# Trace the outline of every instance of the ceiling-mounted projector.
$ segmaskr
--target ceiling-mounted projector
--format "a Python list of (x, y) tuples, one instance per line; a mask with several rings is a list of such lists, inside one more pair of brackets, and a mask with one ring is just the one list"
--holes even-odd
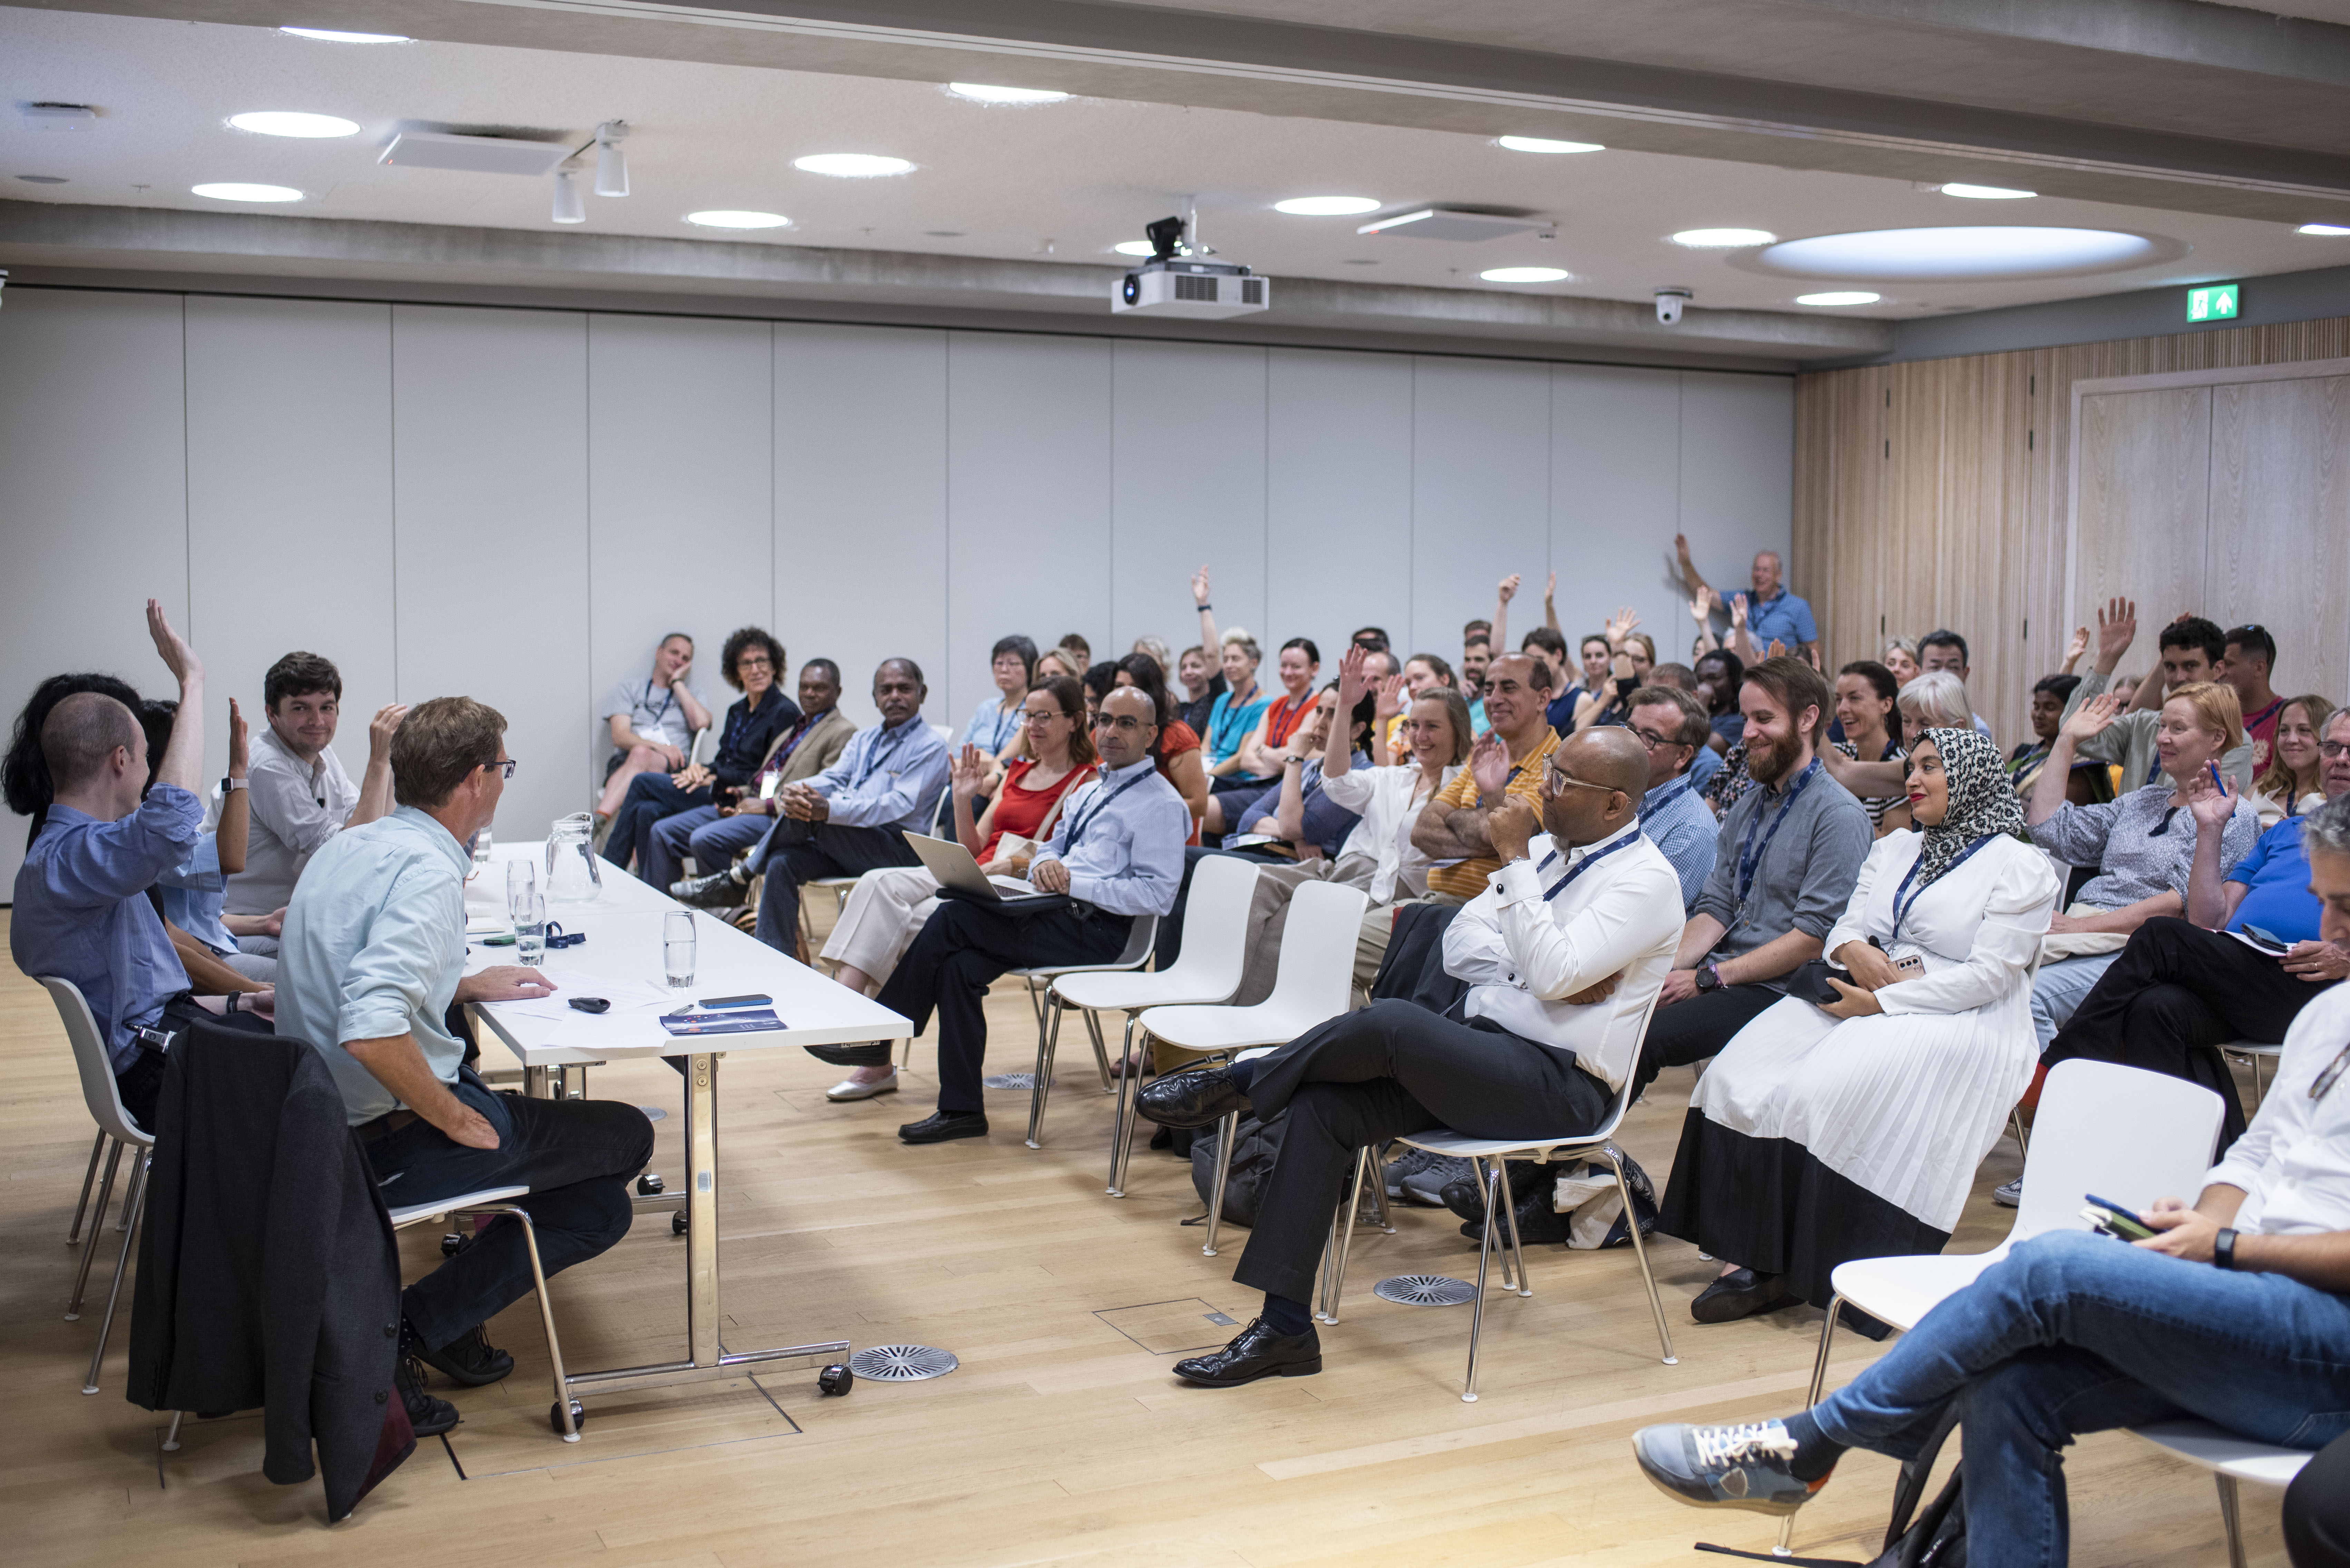
[(1150, 258), (1122, 276), (1112, 296), (1113, 312), (1149, 311), (1166, 316), (1196, 318), (1224, 318), (1269, 309), (1269, 280), (1254, 275), (1248, 265), (1201, 259), (1213, 252), (1184, 244), (1185, 220), (1171, 216), (1146, 225), (1145, 234), (1155, 249)]

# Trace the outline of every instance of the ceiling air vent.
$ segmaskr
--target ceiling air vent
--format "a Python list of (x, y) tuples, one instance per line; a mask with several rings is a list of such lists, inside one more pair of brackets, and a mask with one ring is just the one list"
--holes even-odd
[(402, 130), (379, 157), (380, 164), (537, 177), (545, 177), (573, 152), (573, 144), (512, 138), (425, 131)]

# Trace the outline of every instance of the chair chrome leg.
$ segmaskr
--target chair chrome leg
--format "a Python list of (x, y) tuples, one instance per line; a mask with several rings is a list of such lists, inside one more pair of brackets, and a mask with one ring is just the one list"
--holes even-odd
[(2215, 1474), (2230, 1568), (2246, 1568), (2247, 1562), (2241, 1533), (2238, 1483), (2235, 1478), (2223, 1473)]
[(1232, 1145), (1237, 1136), (1238, 1112), (1225, 1115), (1220, 1122), (1217, 1161), (1207, 1220), (1207, 1231), (1202, 1251), (1204, 1256), (1217, 1256), (1216, 1245), (1230, 1167)]
[[(1530, 1297), (1532, 1293), (1530, 1277), (1515, 1217), (1513, 1201), (1505, 1201), (1503, 1210), (1510, 1252), (1514, 1261), (1516, 1274), (1515, 1289), (1522, 1297)], [(1505, 1162), (1498, 1158), (1495, 1163), (1504, 1168), (1504, 1199), (1508, 1199)]]
[[(1818, 1404), (1822, 1397), (1831, 1343), (1844, 1298), (1839, 1293), (1832, 1297), (1823, 1326), (1808, 1394), (1806, 1408)], [(1783, 1518), (1773, 1551), (1774, 1555), (1783, 1557), (1791, 1554), (1794, 1516), (1791, 1514)]]
[(577, 1443), (579, 1434), (572, 1408), (567, 1376), (532, 1218), (526, 1210), (515, 1205), (493, 1205), (475, 1211), (510, 1214), (521, 1222), (525, 1234), (526, 1253), (532, 1264), (535, 1287), (551, 1366), (556, 1408), (561, 1415), (564, 1442)]
[(1492, 1169), (1485, 1173), (1481, 1184), (1483, 1189), (1483, 1207), (1476, 1293), (1471, 1297), (1472, 1323), (1462, 1401), (1477, 1402), (1475, 1386), (1488, 1266), (1493, 1248), (1496, 1203), (1503, 1189), (1498, 1162)]
[(107, 1140), (107, 1134), (101, 1130), (95, 1137), (89, 1160), (75, 1213), (66, 1243), (69, 1247), (77, 1244)]
[(1370, 1159), (1369, 1182), (1376, 1207), (1376, 1221), (1384, 1233), (1390, 1235), (1397, 1234), (1397, 1230), (1385, 1189), (1384, 1173), (1381, 1159), (1376, 1150)]
[(179, 1434), (185, 1412), (174, 1409), (167, 1434), (161, 1447), (164, 1452), (175, 1452), (180, 1450)]
[(133, 1215), (142, 1192), (145, 1174), (150, 1161), (140, 1158), (134, 1151), (128, 1177), (122, 1207), (118, 1216), (115, 1228), (118, 1231), (128, 1231), (131, 1226)]
[(1115, 1093), (1104, 1039), (1102, 1034), (1097, 1011), (1086, 1008), (1085, 1016), (1104, 1095)]
[(109, 1205), (124, 1147), (118, 1139), (112, 1144), (101, 1179), (91, 1225), (90, 1244), (85, 1245), (65, 1319), (69, 1322), (78, 1320), (96, 1250), (94, 1243), (97, 1231), (103, 1229), (105, 1213)]
[[(1108, 1183), (1105, 1190), (1110, 1196), (1122, 1199), (1137, 1116), (1134, 1108), (1140, 1076), (1139, 1072), (1122, 1076), (1118, 1082)], [(1136, 1014), (1128, 1012), (1125, 1030), (1128, 1055), (1131, 1055), (1137, 1023)], [(1149, 1036), (1144, 1037), (1144, 1051), (1149, 1051)]]
[(1351, 1247), (1351, 1241), (1361, 1202), (1361, 1187), (1370, 1150), (1367, 1146), (1358, 1151), (1337, 1215), (1343, 1216), (1343, 1227), (1335, 1224), (1336, 1245), (1326, 1296), (1324, 1321), (1334, 1325), (1339, 1321), (1339, 1307)]
[(1051, 993), (1049, 1004), (1049, 1019), (1040, 1014), (1037, 1058), (1032, 1079), (1032, 1102), (1025, 1147), (1039, 1149), (1041, 1125), (1051, 1084), (1057, 1043), (1057, 1033), (1064, 1008), (1056, 993)]
[(1622, 1156), (1612, 1145), (1603, 1145), (1601, 1152), (1609, 1161), (1617, 1178), (1627, 1222), (1659, 1338), (1663, 1365), (1678, 1365), (1649, 1261), (1646, 1253), (1645, 1239), (1639, 1226), (1621, 1163)]
[[(140, 1210), (134, 1205), (129, 1211), (130, 1225), (125, 1231), (98, 1340), (82, 1391), (85, 1396), (99, 1393), (98, 1380), (119, 1301), (130, 1253), (136, 1239)], [(143, 1165), (150, 1156), (144, 1149), (135, 1152), (134, 1158), (137, 1165)], [(143, 1201), (143, 1185), (140, 1196)]]

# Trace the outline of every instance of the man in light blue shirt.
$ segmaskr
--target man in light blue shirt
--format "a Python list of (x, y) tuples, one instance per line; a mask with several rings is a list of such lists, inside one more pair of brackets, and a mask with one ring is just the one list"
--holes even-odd
[(1693, 694), (1671, 687), (1644, 687), (1633, 693), (1627, 724), (1647, 750), (1649, 766), (1648, 787), (1638, 812), (1642, 834), (1659, 849), (1679, 877), (1685, 912), (1694, 904), (1715, 867), (1720, 826), (1700, 794), (1690, 766), (1694, 758), (1711, 754), (1705, 743), (1712, 732), (1705, 707)]
[[(989, 983), (1015, 968), (1107, 963), (1125, 949), (1134, 917), (1166, 915), (1173, 907), (1183, 871), (1183, 845), (1191, 828), (1189, 807), (1157, 768), (1158, 715), (1151, 698), (1138, 688), (1116, 688), (1106, 696), (1093, 723), (1101, 774), (1069, 795), (1052, 840), (1032, 861), (1028, 880), (1038, 893), (1068, 895), (1069, 904), (1045, 909), (1018, 910), (965, 898), (949, 899), (929, 920), (879, 994), (880, 1004), (911, 1020), (919, 1034), (937, 1013), (941, 1091), (937, 1114), (898, 1129), (903, 1142), (924, 1144), (987, 1135), (981, 1071), (987, 1042), (982, 1002)], [(888, 1044), (807, 1049), (821, 1059), (842, 1066), (877, 1065), (889, 1059)]]
[(1751, 567), (1752, 592), (1744, 597), (1748, 634), (1759, 657), (1775, 640), (1782, 641), (1789, 651), (1801, 657), (1819, 640), (1814, 617), (1807, 601), (1789, 592), (1783, 585), (1783, 562), (1776, 551), (1758, 552)]
[[(633, 1207), (626, 1185), (650, 1156), (652, 1127), (633, 1104), (496, 1096), (464, 1063), (466, 1048), (446, 1022), (451, 1004), (546, 996), (555, 989), (539, 970), (510, 965), (465, 976), (463, 884), (473, 838), (490, 824), (514, 761), (504, 753), (503, 717), (470, 698), (438, 698), (410, 710), (390, 743), (395, 811), (333, 836), (307, 866), (284, 920), (279, 967), (280, 1034), (307, 1041), (328, 1064), (387, 1204), (400, 1207), (495, 1187), (524, 1186), (544, 1268), (550, 1273), (603, 1252), (628, 1231)], [(492, 1382), (512, 1371), (512, 1357), (488, 1345), (481, 1324), (533, 1289), (532, 1267), (520, 1226), (502, 1219), (402, 1293), (401, 1349), (467, 1386)]]
[(805, 781), (786, 786), (776, 795), (777, 821), (741, 868), (743, 877), (765, 873), (754, 933), (762, 942), (786, 953), (797, 950), (800, 885), (815, 877), (860, 875), (874, 868), (920, 864), (903, 835), (928, 833), (949, 776), (949, 749), (920, 717), (927, 691), (920, 667), (910, 659), (889, 659), (877, 669), (871, 695), (883, 722), (853, 736), (835, 765)]

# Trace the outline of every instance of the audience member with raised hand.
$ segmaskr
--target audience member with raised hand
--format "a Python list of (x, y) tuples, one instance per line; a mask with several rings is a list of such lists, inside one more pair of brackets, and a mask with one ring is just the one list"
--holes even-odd
[(1690, 1105), (1659, 1229), (1695, 1243), (1723, 1268), (1691, 1307), (1698, 1322), (1724, 1322), (1805, 1302), (1829, 1307), (1834, 1267), (1856, 1258), (1940, 1251), (1957, 1224), (1979, 1166), (2032, 1079), (2037, 1054), (2027, 1024), (2029, 966), (2063, 889), (2060, 877), (2023, 836), (2023, 816), (1992, 743), (1967, 727), (1927, 730), (1908, 755), (1908, 809), (1923, 831), (1880, 836), (1864, 861), (1848, 903), (1824, 943), (1826, 963), (1742, 1028), (1703, 1074)]
[(838, 708), (841, 675), (834, 660), (818, 658), (805, 664), (797, 680), (798, 719), (773, 737), (755, 774), (728, 805), (701, 806), (663, 819), (654, 827), (646, 876), (674, 875), (689, 855), (700, 871), (696, 878), (667, 883), (673, 896), (706, 907), (730, 909), (745, 902), (749, 877), (736, 873), (735, 857), (752, 849), (767, 836), (778, 813), (779, 797), (786, 787), (816, 776), (836, 763), (857, 730)]
[(1716, 596), (1711, 587), (1700, 584), (1695, 589), (1690, 601), (1690, 612), (1695, 626), (1691, 654), (1692, 661), (1701, 660), (1706, 655), (1721, 649), (1723, 645), (1712, 629), (1712, 614), (1717, 606)]
[(1654, 642), (1648, 635), (1638, 630), (1638, 616), (1627, 606), (1608, 618), (1604, 635), (1609, 648), (1610, 660), (1607, 679), (1576, 703), (1571, 729), (1575, 732), (1596, 725), (1617, 726), (1624, 722), (1631, 692), (1648, 682), (1656, 663)]
[(675, 774), (687, 767), (694, 735), (712, 725), (712, 715), (688, 682), (694, 653), (692, 639), (681, 632), (671, 632), (657, 646), (650, 675), (640, 680), (618, 682), (603, 707), (613, 749), (607, 762), (605, 786), (593, 813), (600, 821), (617, 814), (635, 776), (650, 773)]
[(2272, 762), (2273, 741), (2284, 701), (2270, 683), (2277, 649), (2272, 634), (2258, 624), (2247, 624), (2223, 632), (2223, 654), (2217, 677), (2236, 691), (2243, 718), (2243, 730), (2253, 753), (2252, 764), (2255, 776), (2268, 771)]
[(1411, 829), (1411, 843), (1433, 863), (1429, 875), (1429, 898), (1458, 906), (1474, 898), (1499, 866), (1491, 835), (1491, 819), (1508, 795), (1539, 803), (1544, 761), (1562, 742), (1546, 719), (1548, 668), (1541, 659), (1513, 653), (1493, 660), (1487, 673), (1486, 696), (1492, 729), (1474, 743), (1468, 766), (1451, 779), (1422, 810)]
[[(140, 716), (116, 698), (96, 690), (68, 693), (50, 705), (36, 732), (50, 790), (46, 810), (14, 881), (11, 953), (25, 974), (68, 979), (83, 993), (104, 1043), (125, 1110), (151, 1130), (169, 1050), (197, 1018), (213, 1015), (266, 1033), (269, 1025), (235, 1004), (244, 997), (192, 997), (190, 977), (147, 890), (191, 858), (203, 837), (205, 668), (171, 624), (159, 600), (149, 599), (145, 618), (155, 649), (179, 686), (179, 710), (167, 747), (151, 767)], [(266, 986), (251, 988), (250, 1000), (266, 1010), (274, 999)]]
[[(2286, 1037), (2275, 1081), (2246, 1135), (2205, 1178), (2199, 1199), (2159, 1197), (2142, 1216), (2156, 1234), (2135, 1243), (2065, 1228), (2026, 1238), (1967, 1287), (1935, 1305), (1886, 1353), (1821, 1403), (1783, 1418), (1722, 1426), (1656, 1425), (1632, 1438), (1637, 1462), (1658, 1488), (1690, 1504), (1787, 1515), (1818, 1494), (1848, 1447), (1912, 1460), (1950, 1415), (1960, 1434), (1965, 1559), (1973, 1563), (2063, 1564), (2069, 1550), (2064, 1449), (2082, 1434), (2193, 1418), (2251, 1442), (2316, 1449), (2350, 1430), (2350, 1094), (2342, 1083), (2350, 1054), (2350, 990), (2336, 988), (2303, 1011)], [(2350, 943), (2350, 807), (2336, 800), (2313, 818), (2310, 863), (2328, 940)]]
[[(2083, 760), (2117, 764), (2122, 772), (2115, 785), (2116, 794), (2125, 797), (2153, 781), (2159, 766), (2156, 739), (2160, 727), (2159, 713), (2171, 692), (2191, 684), (2220, 680), (2225, 660), (2226, 637), (2216, 624), (2201, 617), (2182, 615), (2162, 628), (2158, 639), (2159, 665), (2116, 708), (2115, 721), (2079, 742), (2076, 754)], [(2064, 713), (2068, 720), (2086, 702), (2103, 693), (2137, 635), (2137, 606), (2130, 600), (2116, 597), (2097, 612), (2096, 655), (2091, 669), (2070, 695)], [(2249, 789), (2258, 772), (2249, 742), (2217, 759), (2220, 771), (2233, 778), (2241, 789)]]
[(658, 887), (665, 887), (679, 875), (676, 861), (655, 844), (655, 827), (668, 818), (714, 804), (719, 786), (736, 795), (752, 784), (775, 736), (798, 723), (802, 711), (780, 689), (786, 657), (782, 645), (763, 628), (746, 626), (729, 636), (722, 650), (722, 676), (743, 695), (727, 710), (717, 753), (707, 765), (690, 763), (674, 774), (645, 773), (631, 780), (601, 852), (606, 859), (625, 868), (634, 862), (641, 877)]
[[(199, 962), (208, 959), (247, 981), (273, 983), (277, 962), (274, 957), (244, 953), (238, 945), (241, 935), (276, 937), (282, 926), (283, 909), (261, 916), (225, 917), (223, 910), (227, 876), (243, 870), (249, 845), (250, 810), (248, 727), (234, 699), (229, 701), (230, 748), (216, 828), (204, 830), (191, 856), (156, 880), (166, 929), (183, 934), (200, 950)], [(176, 724), (177, 703), (150, 700), (141, 711), (151, 775), (159, 770)], [(190, 956), (175, 936), (185, 965)]]
[(1711, 877), (1716, 861), (1719, 825), (1699, 794), (1690, 771), (1693, 762), (1707, 751), (1705, 742), (1711, 732), (1703, 706), (1692, 693), (1675, 688), (1649, 685), (1632, 693), (1627, 727), (1643, 744), (1648, 758), (1648, 783), (1639, 808), (1642, 831), (1673, 866), (1680, 883), (1684, 911), (1691, 908)]
[(1745, 670), (1741, 695), (1747, 770), (1753, 783), (1721, 818), (1712, 874), (1689, 916), (1644, 1044), (1640, 1068), (1644, 1085), (1664, 1067), (1690, 1065), (1721, 1051), (1740, 1029), (1782, 999), (1793, 971), (1821, 955), (1824, 940), (1846, 909), (1874, 836), (1863, 807), (1826, 773), (1814, 750), (1825, 728), (1830, 692), (1821, 674), (1800, 659), (1781, 656)]
[[(964, 744), (951, 761), (950, 774), (955, 836), (986, 874), (1024, 879), (1038, 843), (1049, 838), (1071, 793), (1096, 774), (1096, 757), (1082, 691), (1067, 678), (1055, 678), (1024, 694), (1029, 754), (1013, 763), (980, 815), (973, 811), (991, 776), (990, 755), (974, 744)], [(887, 983), (906, 950), (940, 906), (938, 881), (925, 867), (914, 866), (869, 870), (860, 877), (820, 955), (835, 964), (835, 980), (863, 995)], [(833, 1101), (862, 1100), (899, 1089), (895, 1064), (888, 1062), (858, 1067), (827, 1093)]]
[[(2159, 711), (2154, 750), (2163, 778), (2104, 805), (2074, 805), (2066, 798), (2068, 774), (2077, 749), (2116, 721), (2118, 703), (2108, 695), (2095, 698), (2066, 717), (2026, 808), (2033, 842), (2069, 866), (2100, 867), (2067, 911), (2054, 918), (2033, 992), (2033, 1016), (2041, 1046), (2046, 1048), (2135, 931), (2151, 918), (2184, 914), (2198, 837), (2178, 816), (2194, 799), (2192, 779), (2215, 770), (2218, 758), (2243, 745), (2234, 691), (2218, 682), (2196, 682), (2177, 688)], [(2225, 874), (2251, 849), (2260, 829), (2255, 811), (2232, 794), (2219, 846), (2219, 873)]]
[(2253, 783), (2254, 793), (2271, 802), (2285, 816), (2297, 816), (2323, 803), (2327, 794), (2324, 785), (2326, 765), (2322, 753), (2323, 737), (2336, 709), (2329, 700), (2313, 693), (2281, 700), (2272, 734), (2272, 758), (2268, 768)]
[(1347, 711), (1339, 709), (1339, 683), (1334, 681), (1319, 693), (1303, 722), (1292, 732), (1281, 753), (1281, 781), (1252, 801), (1240, 804), (1231, 814), (1242, 835), (1270, 835), (1278, 852), (1298, 860), (1336, 858), (1360, 815), (1327, 798), (1323, 788), (1325, 749), (1338, 746), (1348, 754), (1351, 764), (1369, 766), (1367, 746), (1376, 704), (1367, 691)]
[[(386, 817), (335, 836), (307, 868), (286, 917), (277, 1000), (280, 1033), (316, 1048), (334, 1075), (347, 1120), (378, 1182), (403, 1205), (504, 1187), (527, 1189), (513, 1201), (530, 1214), (542, 1268), (548, 1275), (603, 1253), (628, 1233), (634, 1213), (627, 1186), (652, 1152), (650, 1121), (631, 1103), (495, 1095), (464, 1062), (467, 1045), (446, 1024), (452, 1005), (544, 998), (557, 989), (542, 970), (515, 965), (466, 973), (464, 889), (473, 840), (490, 825), (511, 770), (502, 715), (468, 697), (440, 697), (416, 705), (393, 737), (390, 763), (397, 807)], [(460, 1385), (481, 1386), (506, 1376), (515, 1361), (487, 1342), (483, 1324), (534, 1289), (535, 1266), (520, 1224), (501, 1217), (400, 1296), (400, 1389), (421, 1435), (454, 1426), (454, 1410), (422, 1393), (421, 1362)]]
[[(389, 746), (407, 708), (396, 703), (379, 708), (369, 725), (369, 757), (360, 784), (354, 785), (331, 746), (338, 725), (342, 681), (335, 665), (316, 654), (296, 651), (278, 659), (265, 675), (265, 729), (254, 736), (249, 780), (251, 825), (244, 870), (229, 877), (223, 904), (225, 915), (265, 919), (286, 908), (307, 860), (338, 831), (380, 818), (393, 807)], [(276, 953), (278, 939), (257, 931), (239, 937), (241, 950), (263, 956)]]
[[(1166, 1127), (1201, 1128), (1239, 1109), (1268, 1120), (1285, 1112), (1285, 1130), (1234, 1279), (1265, 1293), (1262, 1314), (1220, 1351), (1176, 1363), (1176, 1376), (1212, 1387), (1319, 1372), (1323, 1353), (1307, 1306), (1331, 1220), (1360, 1147), (1437, 1126), (1483, 1137), (1564, 1137), (1597, 1128), (1636, 1063), (1638, 1024), (1671, 958), (1678, 886), (1671, 866), (1641, 834), (1638, 812), (1648, 770), (1641, 747), (1626, 732), (1590, 732), (1559, 745), (1545, 722), (1544, 754), (1527, 764), (1541, 778), (1532, 798), (1514, 794), (1490, 817), (1491, 871), (1444, 934), (1444, 971), (1469, 984), (1459, 1020), (1395, 999), (1340, 1015), (1254, 1061), (1161, 1077), (1139, 1091), (1141, 1115)], [(1515, 654), (1495, 661), (1496, 707), (1509, 708), (1499, 685), (1529, 661)]]
[[(2077, 675), (2066, 672), (2043, 677), (2033, 686), (2030, 715), (2035, 740), (2014, 749), (2005, 766), (2019, 799), (2031, 799), (2039, 777), (2050, 759), (2070, 694), (2081, 680)], [(2113, 799), (2107, 764), (2081, 759), (2077, 756), (2067, 774), (2066, 799), (2075, 805), (2097, 804)]]
[(1744, 619), (1749, 638), (1759, 645), (1782, 640), (1794, 655), (1815, 660), (1818, 630), (1809, 603), (1787, 589), (1783, 584), (1783, 560), (1777, 551), (1762, 550), (1754, 556), (1751, 569), (1751, 593), (1745, 596)]
[(1900, 690), (1889, 670), (1876, 661), (1862, 660), (1844, 665), (1834, 685), (1835, 715), (1844, 736), (1821, 755), (1829, 771), (1860, 800), (1878, 837), (1910, 826), (1907, 793), (1873, 790), (1844, 771), (1846, 763), (1858, 761), (1901, 765), (1906, 753), (1902, 748), (1903, 721), (1898, 704)]
[(2230, 857), (2227, 840), (2241, 826), (2232, 780), (2214, 784), (2208, 774), (2192, 776), (2182, 789), (2195, 823), (2194, 851), (2182, 918), (2157, 914), (2141, 923), (2047, 1045), (2046, 1063), (2078, 1057), (2119, 1063), (2200, 1083), (2218, 1093), (2225, 1105), (2222, 1145), (2240, 1135), (2245, 1124), (2233, 1075), (2218, 1047), (2236, 1041), (2279, 1042), (2310, 1002), (2350, 974), (2350, 942), (2325, 939), (2311, 849), (2323, 839), (2318, 814), (2350, 822), (2350, 711), (2332, 713), (2320, 742), (2331, 752), (2321, 762), (2324, 799), (2310, 814), (2272, 826), (2241, 857)]
[(1505, 649), (1510, 646), (1508, 639), (1508, 609), (1521, 584), (1521, 575), (1513, 573), (1503, 577), (1498, 584), (1495, 615), (1486, 627), (1489, 647), (1496, 650)]

